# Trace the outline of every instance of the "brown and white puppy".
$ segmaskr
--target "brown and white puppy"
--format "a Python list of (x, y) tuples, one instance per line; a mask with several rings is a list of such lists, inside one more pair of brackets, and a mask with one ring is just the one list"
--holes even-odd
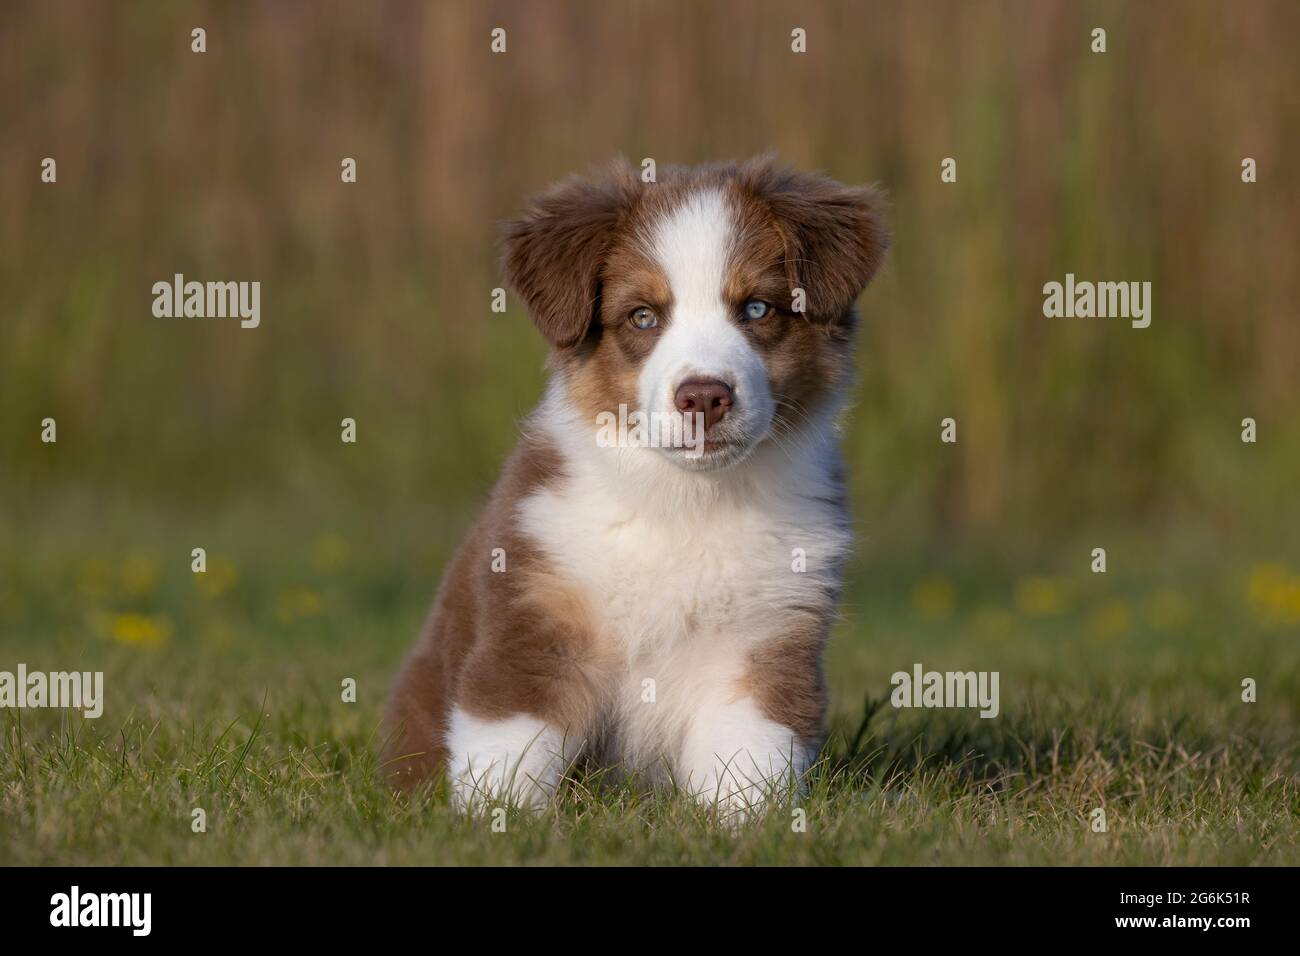
[[(572, 178), (543, 193), (505, 232), (504, 271), (552, 348), (549, 385), (476, 526), (449, 567), (425, 628), (396, 681), (389, 706), (386, 766), (408, 782), (446, 770), (455, 802), (468, 809), (491, 799), (535, 807), (547, 801), (575, 757), (640, 773), (732, 810), (752, 809), (807, 768), (821, 743), (827, 699), (820, 664), (851, 540), (835, 426), (851, 375), (855, 300), (879, 267), (887, 242), (876, 193), (759, 161), (661, 170), (658, 182), (644, 183), (625, 162), (591, 179)], [(623, 420), (658, 422), (660, 428), (611, 429), (622, 405)]]

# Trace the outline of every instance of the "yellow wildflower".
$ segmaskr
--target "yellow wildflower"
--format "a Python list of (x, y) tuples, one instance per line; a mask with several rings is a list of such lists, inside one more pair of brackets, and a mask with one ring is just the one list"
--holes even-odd
[(916, 612), (926, 618), (934, 620), (945, 619), (952, 615), (955, 605), (955, 590), (947, 580), (940, 578), (932, 578), (917, 585), (912, 591), (912, 603)]
[(1132, 616), (1129, 606), (1122, 600), (1111, 600), (1094, 609), (1088, 619), (1088, 629), (1094, 636), (1102, 638), (1113, 638), (1128, 631), (1132, 623)]
[(1014, 599), (1017, 610), (1025, 616), (1038, 617), (1060, 615), (1065, 609), (1065, 602), (1063, 592), (1058, 582), (1050, 578), (1041, 576), (1031, 576), (1023, 579), (1016, 585)]
[(206, 571), (194, 574), (195, 582), (200, 592), (207, 597), (212, 598), (218, 597), (232, 589), (238, 581), (238, 573), (233, 563), (226, 558), (214, 558), (208, 565)]
[(320, 614), (323, 609), (323, 602), (319, 594), (310, 588), (299, 586), (282, 590), (279, 595), (276, 612), (277, 618), (283, 623), (290, 623), (298, 619), (310, 617)]
[(122, 644), (146, 648), (159, 648), (170, 639), (173, 629), (171, 619), (165, 615), (147, 615), (135, 613), (120, 613), (112, 616), (109, 634), (111, 638)]

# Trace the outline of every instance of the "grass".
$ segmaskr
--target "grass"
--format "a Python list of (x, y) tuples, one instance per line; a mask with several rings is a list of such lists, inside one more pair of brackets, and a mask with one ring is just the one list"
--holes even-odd
[[(1222, 864), (1300, 864), (1299, 574), (1284, 565), (1220, 565), (1155, 581), (1133, 581), (1111, 574), (1005, 576), (989, 569), (882, 573), (883, 560), (856, 571), (828, 660), (834, 700), (831, 738), (798, 805), (807, 816), (801, 830), (789, 806), (775, 807), (761, 823), (734, 833), (680, 795), (649, 794), (576, 770), (543, 816), (507, 815), (505, 833), (453, 814), (440, 787), (399, 798), (377, 782), (376, 735), (386, 687), (423, 614), (447, 542), (422, 546), (371, 530), (345, 536), (229, 533), (229, 546), (210, 550), (206, 575), (191, 574), (185, 533), (161, 532), (143, 549), (104, 538), (89, 545), (54, 534), (23, 554), (9, 547), (0, 558), (0, 669), (103, 669), (108, 703), (98, 721), (52, 710), (0, 711), (0, 845), (9, 864)], [(889, 675), (916, 662), (929, 669), (996, 670), (1001, 673), (1001, 715), (984, 721), (972, 711), (895, 709), (888, 704)], [(1258, 681), (1258, 702), (1240, 701), (1243, 677)], [(1090, 812), (1104, 808), (1108, 832), (1093, 832)], [(341, 682), (356, 679), (357, 702), (342, 702)], [(193, 809), (206, 811), (206, 833), (192, 832)]]

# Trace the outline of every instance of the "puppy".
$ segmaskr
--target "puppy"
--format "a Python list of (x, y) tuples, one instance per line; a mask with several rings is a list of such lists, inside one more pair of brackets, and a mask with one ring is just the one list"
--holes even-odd
[(477, 523), (446, 572), (425, 628), (397, 678), (387, 712), (385, 766), (404, 784), (446, 771), (453, 800), (468, 811), (494, 800), (532, 808), (548, 802), (567, 767), (578, 758), (680, 789), (725, 811), (749, 813), (799, 779), (821, 746), (827, 701), (821, 663), (851, 539), (835, 425), (851, 378), (855, 301), (878, 268), (888, 243), (877, 193), (761, 160), (662, 170), (658, 182), (645, 183), (625, 161), (592, 178), (572, 178), (549, 189), (504, 230), (504, 273), (551, 347), (548, 386)]

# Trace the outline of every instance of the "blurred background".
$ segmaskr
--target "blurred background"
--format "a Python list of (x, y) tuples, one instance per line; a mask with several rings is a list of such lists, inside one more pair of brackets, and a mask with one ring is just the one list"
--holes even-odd
[[(105, 717), (82, 721), (56, 710), (0, 713), (0, 841), (14, 862), (323, 862), (445, 859), (465, 845), (488, 861), (616, 843), (620, 861), (640, 825), (520, 841), (514, 852), (485, 833), (478, 844), (418, 807), (405, 817), (378, 787), (374, 755), (384, 694), (439, 579), (543, 387), (545, 348), (516, 299), (495, 315), (497, 225), (552, 181), (620, 155), (667, 164), (745, 158), (761, 151), (890, 193), (895, 244), (861, 301), (860, 378), (845, 437), (859, 545), (829, 659), (832, 754), (855, 754), (910, 804), (847, 794), (850, 808), (920, 807), (858, 840), (835, 823), (821, 828), (875, 861), (1293, 862), (1300, 717), (1300, 178), (1300, 4), (1281, 2), (745, 2), (730, 0), (357, 3), (9, 0), (0, 5), (0, 669), (105, 671)], [(894, 670), (1000, 672), (1002, 716), (882, 707)], [(1044, 318), (1042, 286), (1070, 272), (1082, 280), (1152, 282), (1153, 321)], [(152, 285), (178, 273), (191, 280), (261, 282), (261, 321), (154, 318)], [(1118, 806), (1115, 841), (1091, 841), (1078, 813)], [(213, 808), (213, 833), (191, 838), (193, 806)], [(1108, 549), (1107, 574), (1088, 571), (1095, 547)], [(939, 441), (945, 417), (958, 420), (958, 444)], [(342, 418), (357, 420), (357, 443), (340, 442)], [(340, 702), (341, 679), (356, 679), (356, 704)], [(1241, 182), (1242, 158), (1257, 161), (1258, 183)], [(1090, 52), (1093, 28), (1107, 29), (1107, 52)], [(356, 159), (358, 182), (340, 182), (343, 158)], [(1240, 441), (1245, 417), (1258, 421), (1258, 443)], [(940, 182), (944, 158), (957, 159), (957, 183)], [(44, 418), (57, 420), (57, 444), (40, 441)], [(1245, 677), (1258, 681), (1258, 703), (1242, 704)], [(40, 182), (44, 158), (57, 160), (57, 183)], [(806, 30), (807, 54), (790, 52), (794, 28)], [(191, 53), (193, 28), (205, 28), (207, 53)], [(506, 29), (507, 52), (490, 52), (495, 27)]]
[[(213, 541), (232, 563), (350, 566), (370, 556), (376, 599), (421, 606), (542, 389), (544, 348), (517, 300), (494, 315), (497, 224), (553, 180), (621, 154), (662, 164), (744, 158), (764, 150), (848, 182), (876, 181), (891, 195), (894, 243), (887, 265), (861, 300), (860, 382), (846, 437), (861, 550), (855, 575), (941, 613), (955, 600), (943, 569), (1030, 576), (1029, 608), (1046, 574), (1086, 572), (1091, 547), (1111, 546), (1113, 572), (1185, 576), (1235, 561), (1259, 578), (1264, 611), (1300, 623), (1300, 382), (1299, 185), (1291, 167), (1300, 143), (1300, 7), (1293, 3), (588, 2), (170, 3), (5, 3), (0, 32), (0, 603), (13, 624), (57, 563), (94, 592), (97, 573), (128, 596), (132, 554), (140, 580), (174, 573), (185, 584), (190, 547)], [(1070, 272), (1082, 279), (1152, 282), (1153, 324), (1142, 331), (1121, 320), (1044, 318), (1041, 286)], [(152, 284), (172, 278), (261, 281), (261, 323), (152, 317)], [(310, 612), (321, 601), (288, 587), (268, 602)], [(939, 442), (940, 419), (958, 419), (958, 445)], [(357, 444), (340, 443), (341, 418), (357, 419)], [(57, 159), (57, 184), (40, 183), (42, 158)], [(1258, 420), (1258, 444), (1241, 443), (1241, 420)], [(57, 419), (58, 444), (40, 442), (43, 418)], [(340, 182), (342, 158), (356, 158), (358, 183)], [(1258, 161), (1258, 184), (1242, 184), (1242, 158)], [(807, 30), (807, 54), (790, 52), (792, 28)], [(957, 159), (957, 184), (939, 181), (944, 157)], [(507, 53), (490, 52), (492, 28), (507, 29)], [(1107, 29), (1107, 53), (1089, 51), (1095, 26)], [(202, 26), (208, 52), (192, 54), (190, 30)]]

